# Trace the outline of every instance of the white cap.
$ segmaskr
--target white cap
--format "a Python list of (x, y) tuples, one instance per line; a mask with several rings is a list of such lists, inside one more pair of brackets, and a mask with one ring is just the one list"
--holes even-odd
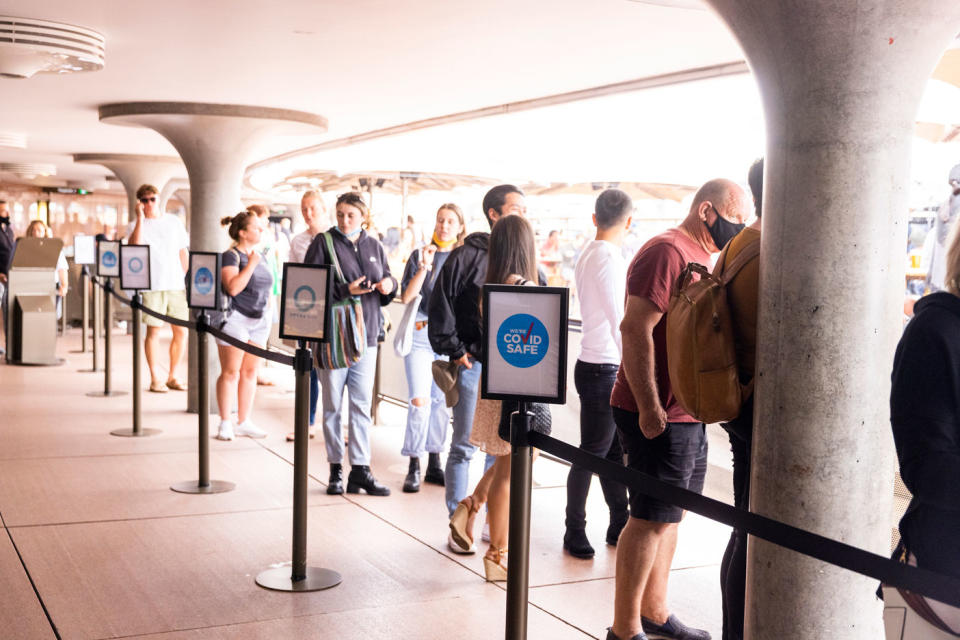
[(960, 163), (951, 169), (949, 174), (948, 181), (949, 183), (960, 182)]

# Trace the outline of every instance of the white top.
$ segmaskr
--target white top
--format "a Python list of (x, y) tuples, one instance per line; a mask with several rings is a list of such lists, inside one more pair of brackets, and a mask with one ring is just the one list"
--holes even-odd
[(302, 263), (305, 257), (306, 252), (315, 235), (308, 229), (293, 237), (290, 241), (289, 257), (289, 261), (293, 263)]
[(579, 360), (595, 364), (620, 364), (622, 348), (620, 326), (624, 313), (626, 278), (627, 265), (619, 247), (609, 241), (593, 240), (585, 247), (576, 264), (575, 271), (576, 288), (580, 299), (583, 335)]
[[(166, 213), (157, 218), (143, 218), (141, 225), (141, 243), (150, 246), (150, 268), (152, 291), (162, 291), (185, 290), (184, 275), (179, 252), (189, 246), (189, 240), (184, 226), (176, 216)], [(128, 225), (127, 234), (128, 239), (135, 227), (136, 220)]]

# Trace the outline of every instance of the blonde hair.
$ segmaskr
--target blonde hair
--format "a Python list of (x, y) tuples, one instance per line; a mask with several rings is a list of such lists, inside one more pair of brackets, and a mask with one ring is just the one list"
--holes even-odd
[[(960, 225), (954, 224), (952, 229), (946, 257), (945, 289), (956, 296), (960, 296), (960, 229)], [(930, 234), (935, 232), (931, 229)]]
[(47, 232), (48, 230), (46, 225), (42, 220), (36, 219), (29, 223), (26, 229), (25, 234), (26, 237), (34, 237), (32, 234), (35, 229), (40, 229), (41, 233), (38, 237), (47, 237)]
[(466, 226), (463, 213), (459, 206), (454, 203), (445, 203), (440, 206), (437, 211), (437, 216), (443, 210), (448, 210), (454, 213), (458, 219), (461, 227), (457, 235), (456, 246), (461, 246), (466, 235)]

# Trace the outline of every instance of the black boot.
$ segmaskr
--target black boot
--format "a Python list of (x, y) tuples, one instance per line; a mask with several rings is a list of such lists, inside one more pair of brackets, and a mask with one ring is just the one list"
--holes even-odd
[(615, 515), (611, 513), (611, 518), (606, 535), (606, 542), (609, 546), (616, 547), (619, 537), (629, 518), (627, 513)]
[(563, 548), (571, 555), (577, 558), (586, 559), (594, 558), (595, 552), (586, 536), (584, 529), (567, 529), (564, 536), (563, 543)]
[(444, 471), (440, 461), (440, 453), (428, 453), (428, 465), (423, 480), (428, 483), (444, 486)]
[(419, 491), (421, 482), (420, 473), (420, 462), (419, 457), (410, 457), (408, 472), (405, 478), (402, 490), (407, 493), (415, 493)]
[(342, 470), (342, 465), (338, 463), (332, 463), (330, 466), (330, 474), (326, 493), (330, 495), (339, 495), (344, 493)]
[(390, 496), (390, 489), (378, 483), (372, 474), (369, 466), (361, 465), (357, 465), (352, 467), (348, 477), (346, 492), (353, 494), (359, 493), (361, 489), (365, 490), (367, 494), (377, 496)]

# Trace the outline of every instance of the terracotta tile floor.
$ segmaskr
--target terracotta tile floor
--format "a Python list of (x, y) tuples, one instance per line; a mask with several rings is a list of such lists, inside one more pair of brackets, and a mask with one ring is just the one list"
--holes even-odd
[[(90, 366), (91, 354), (70, 353), (79, 347), (79, 331), (71, 331), (57, 346), (66, 363), (58, 367), (22, 367), (0, 364), (0, 512), (5, 532), (0, 538), (0, 638), (162, 638), (166, 639), (243, 638), (448, 638), (489, 640), (503, 634), (505, 588), (484, 582), (481, 556), (455, 556), (447, 550), (443, 489), (427, 485), (417, 495), (400, 492), (407, 461), (400, 456), (405, 410), (385, 403), (372, 437), (374, 472), (395, 493), (389, 498), (327, 496), (324, 491), (327, 467), (321, 438), (311, 441), (308, 534), (308, 564), (335, 569), (345, 578), (338, 588), (295, 595), (260, 589), (253, 580), (261, 570), (290, 560), (293, 445), (283, 441), (293, 422), (292, 374), (276, 366), (266, 370), (277, 385), (259, 389), (254, 418), (270, 435), (261, 441), (211, 442), (211, 477), (238, 483), (234, 492), (212, 495), (184, 495), (168, 490), (171, 483), (196, 479), (196, 416), (185, 413), (185, 393), (143, 394), (142, 426), (163, 429), (159, 436), (139, 439), (111, 437), (109, 430), (131, 425), (131, 397), (89, 398), (84, 393), (102, 387), (102, 375), (77, 372)], [(592, 489), (588, 505), (588, 534), (599, 551), (593, 561), (576, 560), (561, 552), (567, 466), (543, 458), (535, 464), (531, 542), (529, 638), (601, 638), (611, 621), (615, 551), (602, 544), (606, 510), (598, 485)], [(683, 523), (671, 581), (671, 605), (688, 622), (707, 628), (718, 638), (720, 629), (718, 570), (729, 529), (691, 514)], [(722, 435), (714, 432), (706, 493), (729, 501), (729, 453)], [(130, 391), (130, 338), (114, 334), (114, 388)], [(482, 456), (476, 456), (470, 473), (474, 479), (482, 473)], [(571, 425), (560, 425), (557, 435), (575, 433)]]

